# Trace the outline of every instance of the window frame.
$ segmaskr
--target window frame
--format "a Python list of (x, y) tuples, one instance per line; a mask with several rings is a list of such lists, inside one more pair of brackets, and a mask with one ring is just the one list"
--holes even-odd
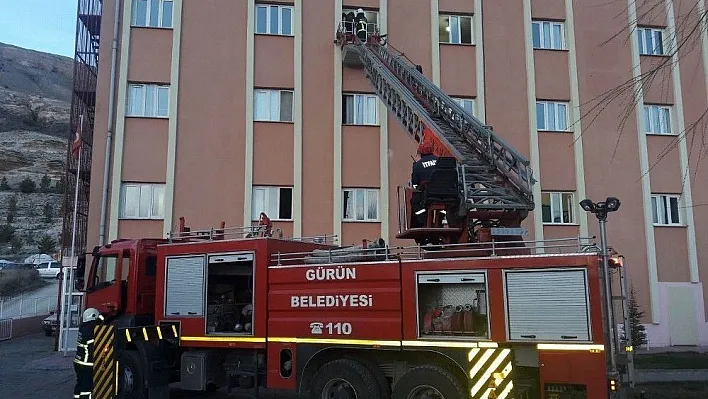
[[(447, 26), (443, 28), (449, 32), (448, 37), (449, 35), (448, 41), (443, 41), (440, 34), (438, 40), (439, 44), (460, 45), (472, 46), (476, 45), (475, 30), (475, 20), (474, 15), (452, 14), (438, 14), (438, 21), (439, 33), (445, 19), (447, 19)], [(463, 42), (461, 22), (462, 19), (469, 19), (470, 23), (470, 42), (468, 43)], [(451, 21), (453, 18), (457, 20), (457, 34), (460, 42), (453, 42)]]
[[(265, 212), (272, 221), (292, 222), (293, 220), (294, 197), (293, 199), (294, 190), (293, 186), (277, 185), (255, 185), (252, 187), (251, 198), (251, 221), (254, 222), (258, 221), (260, 217), (260, 212)], [(290, 190), (290, 218), (281, 218), (280, 212), (281, 194), (281, 190)], [(256, 210), (255, 207), (256, 200), (255, 195), (258, 190), (265, 190), (265, 198), (264, 203), (266, 210)], [(276, 195), (275, 204), (275, 208), (278, 209), (278, 215), (275, 217), (267, 212), (266, 211), (269, 207), (271, 199), (270, 198), (274, 191)]]
[[(654, 104), (645, 103), (643, 106), (644, 128), (646, 134), (651, 135), (676, 135), (672, 126), (673, 120), (673, 107), (668, 105)], [(658, 126), (661, 130), (666, 126), (669, 131), (654, 130), (657, 128), (655, 118), (656, 116), (658, 119)], [(658, 112), (658, 116), (654, 115)], [(668, 116), (668, 121), (666, 120)]]
[[(381, 208), (380, 188), (347, 187), (342, 189), (342, 207), (341, 222), (361, 223), (376, 223), (381, 221), (380, 206)], [(356, 219), (356, 211), (358, 207), (357, 192), (364, 192), (364, 200), (363, 209), (364, 219)], [(369, 193), (374, 193), (376, 200), (376, 218), (370, 218), (368, 214)], [(347, 192), (350, 192), (349, 196), (353, 199), (353, 212), (354, 218), (347, 218), (346, 215), (347, 204), (345, 197)]]
[[(158, 7), (158, 25), (156, 26), (150, 25), (150, 20), (152, 9), (151, 4), (151, 0), (132, 0), (131, 22), (130, 27), (165, 29), (173, 29), (174, 25), (174, 0), (157, 0), (159, 4)], [(146, 2), (145, 21), (145, 25), (137, 25), (137, 3), (142, 1)], [(169, 26), (164, 25), (165, 18), (164, 9), (164, 3), (172, 3), (172, 13)]]
[[(126, 99), (125, 117), (152, 118), (165, 119), (169, 118), (170, 108), (170, 85), (168, 84), (145, 83), (135, 82), (128, 82), (128, 87)], [(131, 113), (131, 106), (134, 98), (132, 95), (132, 88), (140, 88), (142, 101), (140, 107), (140, 113)], [(149, 115), (146, 113), (147, 109), (147, 95), (148, 87), (154, 87), (153, 100), (153, 114)], [(159, 94), (162, 89), (166, 89), (167, 91), (165, 110), (166, 111), (164, 115), (159, 115), (158, 110), (160, 109), (159, 104), (160, 95)]]
[[(270, 3), (261, 3), (257, 2), (254, 8), (254, 35), (266, 35), (277, 36), (294, 37), (295, 35), (294, 28), (294, 6)], [(283, 26), (282, 21), (283, 9), (288, 9), (290, 12), (290, 33), (283, 33)], [(278, 9), (278, 31), (275, 33), (271, 32), (271, 7), (274, 7)], [(264, 8), (266, 9), (266, 13), (265, 32), (259, 32), (258, 15), (259, 10)]]
[[(342, 125), (351, 126), (379, 126), (380, 124), (379, 100), (377, 94), (363, 93), (346, 93), (342, 93)], [(354, 102), (354, 114), (352, 117), (353, 122), (350, 123), (346, 122), (347, 114), (344, 110), (347, 103), (347, 97), (352, 97)], [(368, 113), (366, 105), (367, 101), (373, 99), (375, 104), (374, 111), (375, 112), (374, 121), (370, 123), (366, 123)], [(362, 98), (362, 102), (364, 105), (362, 109), (361, 121), (357, 122), (356, 98)]]
[[(537, 131), (552, 132), (569, 132), (569, 113), (570, 103), (565, 101), (537, 100), (536, 103), (536, 127)], [(564, 109), (565, 115), (565, 129), (558, 129), (558, 123), (561, 119), (558, 111), (561, 105)], [(555, 128), (552, 129), (548, 127), (549, 113), (549, 109), (552, 107), (554, 111), (554, 124)], [(541, 121), (538, 118), (538, 108), (540, 104), (544, 107), (543, 113), (544, 117), (543, 121), (545, 126), (541, 127), (539, 125)]]
[[(119, 219), (124, 220), (164, 220), (165, 206), (165, 195), (166, 183), (149, 183), (127, 182), (122, 182), (121, 186), (119, 204)], [(137, 215), (131, 216), (126, 216), (126, 209), (127, 189), (130, 188), (138, 188), (137, 209)], [(142, 188), (149, 188), (150, 194), (150, 203), (148, 206), (148, 216), (140, 216), (140, 208), (142, 204)], [(155, 201), (155, 196), (160, 194), (158, 191), (156, 194), (156, 189), (161, 190), (162, 202), (161, 206), (162, 212), (154, 213)]]
[[(566, 36), (564, 22), (565, 21), (544, 20), (532, 20), (532, 47), (536, 50), (567, 50)], [(546, 47), (544, 29), (545, 25), (549, 25), (550, 45)], [(539, 39), (539, 44), (537, 47), (534, 40), (534, 28), (538, 25)], [(554, 29), (556, 26), (560, 27), (559, 37), (555, 39)], [(555, 43), (558, 39), (561, 43)]]
[[(641, 27), (637, 27), (637, 40), (639, 55), (650, 56), (666, 56), (666, 50), (664, 41), (665, 35), (665, 28), (660, 28), (645, 26)], [(651, 38), (653, 46), (651, 50), (647, 49), (646, 36), (646, 31), (651, 32)], [(660, 42), (660, 53), (655, 52), (657, 46), (653, 44), (657, 38), (658, 34)]]
[(464, 104), (465, 102), (469, 102), (471, 105), (471, 113), (473, 117), (476, 116), (476, 98), (456, 97), (450, 97), (459, 104), (463, 109), (467, 110)]
[[(663, 227), (684, 226), (683, 216), (681, 209), (681, 195), (677, 194), (651, 194), (652, 220), (652, 225), (658, 227)], [(671, 201), (672, 199), (676, 200), (676, 215), (677, 221), (673, 221), (673, 217), (671, 214)], [(659, 220), (660, 212), (663, 217), (669, 221), (665, 223)]]
[[(294, 89), (278, 89), (254, 88), (253, 101), (253, 122), (264, 122), (287, 123), (294, 123)], [(258, 115), (259, 114), (258, 101), (258, 92), (266, 93), (269, 97), (267, 114), (271, 115), (268, 117), (271, 118), (274, 111), (271, 108), (273, 99), (273, 95), (277, 93), (278, 99), (278, 119), (260, 119)], [(289, 93), (291, 97), (290, 108), (289, 115), (290, 113), (290, 120), (282, 120), (283, 100), (283, 93)]]
[[(572, 191), (542, 191), (541, 196), (541, 213), (542, 223), (545, 225), (576, 225), (578, 224), (577, 220), (578, 208), (575, 204), (575, 197), (576, 193)], [(547, 194), (549, 196), (550, 206), (550, 221), (546, 221), (543, 211), (544, 202), (543, 199)], [(569, 221), (565, 221), (564, 208), (564, 196), (570, 195), (568, 213), (570, 216)], [(558, 206), (558, 200), (560, 200), (560, 211), (561, 221), (559, 222), (554, 221), (554, 211)], [(560, 199), (553, 199), (558, 197)]]

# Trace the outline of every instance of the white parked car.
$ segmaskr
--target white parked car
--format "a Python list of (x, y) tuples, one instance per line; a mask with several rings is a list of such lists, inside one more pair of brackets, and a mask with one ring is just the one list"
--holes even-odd
[(36, 265), (35, 267), (38, 271), (41, 278), (58, 278), (61, 271), (61, 267), (59, 261), (51, 261), (49, 262), (44, 262)]

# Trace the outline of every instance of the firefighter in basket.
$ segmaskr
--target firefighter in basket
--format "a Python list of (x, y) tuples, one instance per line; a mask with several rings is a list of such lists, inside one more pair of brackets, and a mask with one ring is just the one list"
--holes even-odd
[(74, 367), (76, 374), (76, 383), (74, 390), (73, 398), (90, 399), (93, 386), (94, 345), (94, 327), (103, 323), (104, 319), (98, 310), (94, 308), (88, 308), (83, 312), (82, 319), (82, 323), (79, 328), (77, 340), (77, 346), (76, 355), (74, 359)]
[(412, 227), (425, 227), (427, 217), (423, 203), (424, 195), (422, 191), (424, 186), (430, 179), (432, 174), (435, 169), (438, 157), (434, 153), (433, 147), (429, 142), (423, 141), (419, 146), (417, 152), (420, 158), (413, 163), (411, 179), (411, 185), (417, 190), (412, 194), (411, 201), (411, 208), (414, 214)]

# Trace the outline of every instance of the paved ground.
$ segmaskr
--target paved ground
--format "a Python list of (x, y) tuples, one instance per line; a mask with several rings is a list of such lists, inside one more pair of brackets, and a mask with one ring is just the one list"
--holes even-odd
[[(73, 353), (69, 352), (67, 358), (61, 353), (53, 352), (54, 337), (46, 337), (42, 334), (39, 334), (0, 342), (0, 399), (26, 399), (49, 398), (57, 399), (72, 398), (75, 376), (72, 363)], [(177, 385), (171, 389), (171, 399), (203, 398), (208, 399), (226, 398), (237, 399), (248, 398), (248, 395), (227, 395), (225, 391), (206, 394), (183, 391)], [(292, 394), (273, 393), (265, 391), (260, 396), (264, 399), (298, 399)]]

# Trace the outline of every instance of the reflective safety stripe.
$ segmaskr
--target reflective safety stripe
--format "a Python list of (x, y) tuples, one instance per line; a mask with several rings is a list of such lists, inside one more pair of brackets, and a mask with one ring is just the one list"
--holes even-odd
[(81, 365), (93, 367), (95, 363), (89, 362), (82, 361), (78, 359), (74, 359), (73, 362)]
[(88, 345), (93, 343), (96, 341), (93, 339), (89, 340), (85, 343)]

